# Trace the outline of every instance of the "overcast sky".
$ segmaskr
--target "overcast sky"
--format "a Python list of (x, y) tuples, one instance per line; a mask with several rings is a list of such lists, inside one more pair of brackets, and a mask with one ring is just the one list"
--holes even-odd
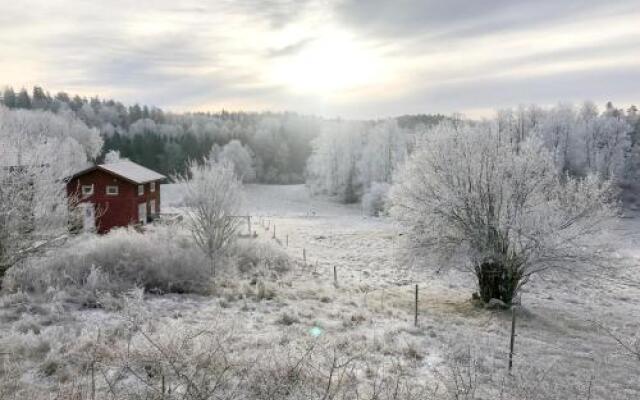
[(54, 1), (0, 0), (0, 86), (29, 87), (37, 84), (52, 92), (61, 90), (88, 96), (112, 97), (127, 103), (140, 102), (174, 110), (287, 110), (330, 116), (357, 118), (383, 117), (407, 113), (462, 112), (472, 116), (489, 114), (491, 109), (529, 103), (548, 104), (589, 99), (602, 103), (610, 99), (621, 106), (640, 102), (640, 1), (486, 0), (280, 0), (144, 1), (112, 0), (84, 1), (58, 0)]

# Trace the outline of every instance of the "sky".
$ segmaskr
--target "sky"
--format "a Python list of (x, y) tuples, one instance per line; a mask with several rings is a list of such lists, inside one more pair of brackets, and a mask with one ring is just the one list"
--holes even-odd
[(191, 0), (102, 0), (98, 1), (64, 0), (0, 0), (0, 86), (28, 87), (39, 84), (49, 91), (112, 98), (128, 104), (138, 102), (176, 111), (262, 110), (287, 111), (346, 118), (380, 118), (404, 114), (460, 112), (472, 117), (488, 115), (495, 109), (533, 103), (544, 105), (592, 100), (602, 104), (609, 100), (620, 106), (640, 103), (640, 0), (534, 0), (234, 0), (195, 1)]

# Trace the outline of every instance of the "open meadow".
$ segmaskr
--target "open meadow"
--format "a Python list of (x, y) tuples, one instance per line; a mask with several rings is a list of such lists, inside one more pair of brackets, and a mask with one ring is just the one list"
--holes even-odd
[[(135, 287), (122, 292), (107, 290), (97, 264), (85, 280), (60, 291), (15, 286), (0, 298), (1, 398), (159, 398), (173, 394), (189, 398), (343, 398), (429, 398), (465, 399), (526, 398), (634, 399), (640, 397), (640, 364), (614, 338), (632, 341), (640, 326), (640, 290), (634, 219), (624, 220), (617, 241), (621, 256), (632, 257), (629, 268), (571, 280), (559, 275), (540, 275), (522, 294), (522, 305), (518, 312), (512, 375), (507, 374), (511, 312), (480, 308), (471, 301), (475, 282), (463, 273), (438, 271), (434, 266), (415, 265), (403, 250), (402, 231), (388, 219), (363, 216), (358, 206), (344, 206), (322, 197), (311, 197), (304, 185), (277, 186), (247, 185), (245, 209), (257, 238), (241, 238), (241, 245), (256, 249), (251, 260), (237, 260), (221, 267), (216, 279), (193, 293), (160, 293)], [(180, 187), (165, 185), (163, 211), (181, 212)], [(98, 247), (113, 234), (101, 238), (77, 237), (66, 245)], [(135, 268), (144, 263), (126, 251), (116, 256)], [(415, 327), (415, 285), (419, 285), (418, 323)], [(180, 241), (179, 227), (166, 232), (170, 241)], [(196, 262), (178, 254), (178, 265)], [(149, 227), (146, 235), (165, 227)], [(32, 276), (31, 281), (45, 278)]]

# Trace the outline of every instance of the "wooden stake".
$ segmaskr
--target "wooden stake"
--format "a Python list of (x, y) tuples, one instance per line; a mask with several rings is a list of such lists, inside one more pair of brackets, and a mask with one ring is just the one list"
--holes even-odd
[(415, 287), (415, 309), (414, 322), (414, 326), (418, 327), (418, 284), (416, 284)]
[(249, 235), (250, 237), (252, 232), (251, 223), (251, 217), (249, 216), (247, 216), (248, 230)]
[(335, 264), (333, 267), (334, 280), (334, 284), (337, 288), (338, 284), (337, 269), (337, 267)]
[(516, 327), (516, 307), (513, 306), (511, 307), (512, 315), (511, 333), (510, 340), (510, 344), (509, 361), (508, 368), (509, 372), (511, 372), (513, 363), (514, 345), (515, 339), (516, 333), (515, 335)]
[(91, 400), (95, 400), (95, 370), (94, 366), (95, 364), (95, 360), (92, 360), (91, 367)]
[(303, 260), (306, 266), (306, 250), (307, 249), (303, 248)]
[(273, 237), (271, 238), (276, 239), (276, 226), (274, 223)]
[(286, 238), (286, 247), (288, 248), (289, 241), (289, 237), (287, 233)]

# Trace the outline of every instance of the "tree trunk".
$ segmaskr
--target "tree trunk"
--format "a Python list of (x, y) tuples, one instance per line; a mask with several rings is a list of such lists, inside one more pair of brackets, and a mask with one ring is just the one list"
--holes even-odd
[(502, 301), (506, 304), (511, 304), (512, 300), (516, 293), (520, 279), (519, 274), (513, 272), (512, 269), (507, 267), (502, 264), (493, 262), (485, 262), (475, 268), (479, 286), (480, 296), (483, 302), (487, 303), (492, 299), (497, 299)]

